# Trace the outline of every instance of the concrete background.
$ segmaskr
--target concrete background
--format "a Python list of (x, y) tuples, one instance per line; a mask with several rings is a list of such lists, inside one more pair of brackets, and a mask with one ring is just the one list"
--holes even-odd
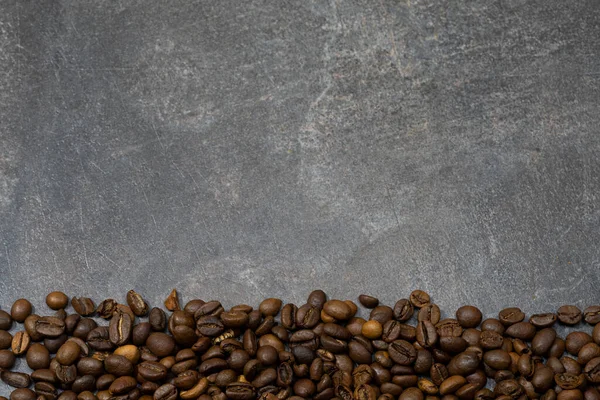
[(335, 296), (354, 299), (364, 291), (391, 305), (417, 287), (426, 290), (449, 315), (460, 305), (474, 302), (489, 316), (506, 306), (519, 305), (527, 313), (556, 310), (563, 302), (584, 306), (599, 302), (600, 174), (600, 1), (511, 0), (458, 2), (425, 0), (241, 1), (0, 1), (0, 11), (0, 307), (7, 309), (17, 297), (31, 297), (40, 313), (47, 312), (42, 299), (53, 289), (73, 295), (89, 294), (96, 302), (110, 296), (122, 300), (130, 287), (139, 290), (153, 306), (161, 303), (173, 287), (179, 290), (184, 298), (220, 299), (227, 307), (242, 302), (256, 305), (264, 297), (277, 296), (300, 304), (314, 287)]

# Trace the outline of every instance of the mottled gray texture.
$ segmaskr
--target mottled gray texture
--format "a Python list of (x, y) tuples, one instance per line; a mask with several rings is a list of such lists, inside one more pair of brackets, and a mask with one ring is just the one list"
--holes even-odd
[(46, 292), (60, 288), (70, 295), (88, 293), (96, 300), (111, 296), (123, 299), (126, 289), (136, 288), (157, 305), (176, 286), (185, 298), (221, 299), (228, 306), (242, 301), (254, 305), (266, 295), (300, 303), (312, 288), (321, 287), (333, 296), (352, 298), (363, 292), (376, 294), (388, 305), (417, 287), (429, 291), (436, 302), (450, 310), (473, 301), (489, 314), (505, 306), (519, 304), (527, 313), (553, 310), (564, 301), (582, 306), (599, 302), (600, 174), (600, 5), (599, 1), (519, 0), (481, 1), (192, 1), (3, 1), (0, 7), (0, 304), (4, 309), (19, 296), (29, 296), (41, 307)]

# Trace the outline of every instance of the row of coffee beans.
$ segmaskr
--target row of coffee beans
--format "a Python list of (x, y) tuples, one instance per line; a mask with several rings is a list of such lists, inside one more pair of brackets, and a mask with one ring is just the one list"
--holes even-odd
[[(48, 316), (35, 315), (30, 301), (21, 298), (13, 304), (10, 313), (0, 310), (0, 379), (14, 388), (10, 400), (176, 400), (316, 399), (369, 400), (526, 400), (600, 400), (600, 306), (590, 306), (583, 311), (572, 305), (561, 306), (556, 312), (527, 316), (517, 307), (504, 308), (495, 318), (483, 319), (481, 311), (473, 306), (463, 306), (450, 318), (445, 318), (426, 292), (416, 290), (390, 307), (367, 295), (358, 297), (360, 304), (370, 310), (368, 319), (356, 317), (358, 306), (354, 301), (329, 299), (322, 290), (311, 291), (305, 303), (298, 306), (275, 298), (264, 299), (257, 309), (241, 303), (226, 310), (219, 301), (190, 300), (182, 308), (175, 289), (163, 303), (169, 314), (159, 307), (151, 308), (141, 295), (131, 289), (124, 304), (109, 298), (96, 305), (91, 298), (73, 297), (70, 301), (74, 313), (66, 312), (70, 300), (63, 292), (51, 292), (46, 299), (47, 305), (57, 312)], [(575, 325), (583, 321), (594, 326), (592, 334), (574, 330), (563, 339), (557, 335), (554, 324)], [(32, 373), (12, 371), (17, 357), (24, 358)], [(10, 332), (15, 322), (22, 324), (13, 336)]]

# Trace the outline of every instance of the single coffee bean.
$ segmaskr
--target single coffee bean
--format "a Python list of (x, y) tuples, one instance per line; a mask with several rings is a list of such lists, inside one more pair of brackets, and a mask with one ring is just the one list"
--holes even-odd
[(149, 309), (148, 305), (144, 300), (141, 295), (133, 290), (128, 290), (126, 298), (127, 302), (132, 311), (135, 315), (140, 317), (148, 314)]
[(557, 311), (558, 320), (562, 323), (568, 325), (574, 325), (580, 322), (582, 318), (582, 314), (581, 310), (577, 307), (573, 305), (562, 305)]
[(90, 298), (84, 297), (73, 297), (71, 300), (71, 304), (74, 310), (79, 314), (83, 316), (89, 316), (94, 314), (96, 308), (93, 302)]
[(583, 312), (583, 317), (586, 323), (593, 325), (594, 325), (600, 322), (600, 308), (599, 304), (594, 306), (590, 306), (586, 308)]
[(534, 355), (542, 356), (546, 354), (550, 349), (556, 337), (556, 331), (551, 328), (544, 328), (537, 332), (533, 338), (531, 345), (531, 349)]
[(12, 351), (4, 349), (5, 350), (0, 350), (0, 368), (4, 369), (8, 369), (12, 368), (15, 363), (16, 359), (15, 355)]
[(427, 373), (430, 369), (434, 362), (432, 354), (428, 350), (424, 349), (418, 349), (417, 352), (417, 357), (413, 365), (414, 371), (415, 373), (423, 375)]
[(418, 313), (417, 318), (419, 322), (427, 320), (431, 322), (432, 324), (436, 325), (440, 321), (441, 313), (438, 305), (429, 303), (431, 304), (427, 304), (420, 309)]
[(370, 320), (375, 320), (379, 322), (383, 325), (387, 322), (393, 319), (393, 309), (384, 305), (380, 305), (371, 310), (369, 317)]
[(473, 328), (477, 327), (480, 323), (482, 319), (482, 314), (480, 310), (476, 307), (467, 305), (468, 306), (463, 306), (459, 308), (456, 312), (456, 318), (461, 326), (465, 328)]
[[(588, 362), (585, 366), (584, 371), (586, 377), (589, 382), (596, 384), (600, 383), (600, 357), (596, 357)], [(565, 364), (563, 360), (560, 361), (563, 361), (563, 365)]]
[(398, 400), (424, 400), (424, 396), (423, 392), (419, 389), (415, 387), (409, 387), (402, 392), (399, 397)]
[(111, 343), (115, 346), (121, 346), (127, 343), (132, 333), (132, 328), (133, 322), (130, 316), (126, 313), (115, 313), (110, 321), (109, 328), (109, 339)]
[(199, 318), (197, 322), (197, 328), (200, 333), (205, 336), (212, 337), (218, 336), (224, 332), (225, 328), (224, 324), (218, 317), (206, 315)]
[(457, 320), (449, 318), (442, 320), (435, 325), (436, 331), (438, 335), (443, 337), (448, 336), (460, 337), (462, 335), (463, 329)]
[(376, 339), (382, 336), (383, 328), (380, 322), (376, 320), (371, 320), (362, 325), (362, 329), (361, 331), (364, 336), (370, 339)]
[(178, 396), (178, 391), (176, 387), (172, 384), (168, 383), (161, 386), (155, 391), (154, 396), (154, 400), (176, 400)]
[(0, 377), (2, 381), (10, 386), (17, 388), (25, 388), (31, 385), (31, 379), (29, 375), (25, 373), (19, 372), (14, 372), (5, 370), (0, 372)]
[(58, 364), (54, 372), (58, 380), (63, 384), (67, 385), (73, 383), (77, 377), (77, 370), (75, 365), (64, 365)]
[[(312, 306), (310, 304), (306, 304), (300, 307), (299, 307), (296, 313), (296, 324), (298, 328), (303, 328), (310, 329), (315, 327), (319, 323), (320, 317), (320, 309)], [(348, 307), (345, 303), (341, 302), (345, 305), (342, 307)]]
[(509, 369), (512, 360), (508, 352), (500, 349), (494, 349), (496, 350), (491, 350), (484, 353), (483, 359), (485, 363), (492, 368), (498, 370)]
[(255, 398), (255, 388), (251, 384), (244, 382), (235, 382), (228, 385), (225, 392), (228, 399), (235, 400), (250, 400)]
[(58, 350), (56, 355), (56, 359), (60, 364), (65, 365), (71, 365), (75, 363), (79, 358), (81, 353), (81, 349), (79, 345), (74, 342), (65, 342)]
[(0, 330), (10, 330), (13, 324), (11, 315), (5, 311), (4, 310), (0, 310)]
[[(500, 311), (498, 319), (504, 326), (509, 326), (522, 321), (525, 317), (525, 315), (519, 308), (515, 307), (509, 307), (511, 308), (506, 308)], [(518, 385), (518, 383), (514, 382)]]
[(404, 340), (397, 340), (389, 344), (388, 352), (390, 356), (395, 363), (402, 365), (411, 365), (416, 359), (417, 353), (415, 348), (408, 342)]
[(29, 346), (26, 355), (26, 360), (29, 367), (33, 370), (41, 369), (45, 369), (49, 367), (50, 363), (50, 352), (42, 345), (38, 343), (34, 343)]
[(165, 300), (164, 303), (165, 307), (170, 311), (174, 311), (179, 310), (181, 309), (179, 301), (178, 293), (177, 293), (176, 289), (173, 289)]
[(48, 307), (54, 310), (65, 309), (68, 304), (68, 297), (63, 292), (57, 291), (53, 291), (46, 296), (46, 303)]
[(501, 334), (491, 330), (487, 330), (482, 332), (480, 336), (479, 345), (484, 349), (488, 350), (501, 348), (503, 344), (504, 340)]
[(99, 303), (99, 304), (96, 309), (96, 313), (102, 318), (107, 320), (112, 318), (113, 315), (117, 309), (117, 305), (118, 303), (113, 299), (106, 299)]
[(291, 303), (289, 303), (282, 307), (281, 314), (281, 322), (282, 326), (286, 329), (292, 330), (296, 328), (296, 314), (298, 310), (297, 306)]
[(371, 309), (377, 307), (379, 304), (379, 300), (375, 297), (364, 294), (363, 294), (358, 297), (360, 303), (365, 307)]
[(281, 308), (282, 304), (282, 300), (275, 298), (269, 298), (262, 301), (259, 306), (259, 310), (263, 316), (276, 316)]
[(536, 330), (535, 326), (528, 322), (523, 321), (511, 325), (506, 329), (505, 334), (512, 337), (528, 341), (532, 339), (536, 335)]
[(327, 300), (326, 294), (321, 290), (313, 290), (309, 295), (307, 299), (307, 304), (312, 307), (319, 308), (317, 309), (322, 309), (324, 305)]
[(439, 347), (444, 351), (453, 354), (457, 354), (466, 350), (469, 345), (467, 341), (461, 337), (447, 336), (439, 338)]
[(117, 378), (110, 384), (109, 391), (113, 394), (117, 395), (127, 393), (133, 389), (137, 386), (137, 382), (134, 377), (126, 376), (122, 376)]
[(480, 360), (477, 354), (469, 351), (465, 351), (452, 358), (452, 359), (448, 365), (448, 371), (450, 375), (460, 375), (465, 376), (470, 374), (474, 372), (479, 364)]
[(44, 317), (40, 317), (35, 323), (35, 329), (37, 332), (45, 337), (55, 338), (63, 334), (65, 330), (65, 321), (56, 317), (46, 316)]
[(557, 318), (556, 314), (552, 313), (546, 313), (542, 314), (534, 314), (530, 316), (529, 321), (531, 323), (537, 328), (547, 328), (552, 326), (556, 322)]
[(582, 347), (578, 353), (578, 357), (577, 360), (579, 364), (584, 365), (588, 363), (592, 359), (600, 356), (600, 347), (595, 343), (588, 343)]
[(25, 388), (18, 388), (13, 391), (10, 395), (10, 400), (36, 400), (37, 397), (35, 393), (31, 389)]
[(93, 319), (89, 318), (82, 318), (77, 314), (73, 314), (78, 317), (75, 327), (72, 333), (75, 337), (85, 340), (91, 331), (97, 327), (97, 323)]
[(234, 311), (232, 312), (223, 312), (220, 317), (223, 324), (226, 328), (241, 328), (245, 326), (248, 322), (249, 318), (248, 314), (241, 312)]
[(409, 320), (412, 316), (414, 312), (414, 307), (412, 303), (407, 299), (399, 299), (396, 303), (393, 309), (393, 317), (397, 320), (403, 322)]
[(441, 395), (445, 395), (453, 393), (466, 384), (467, 384), (467, 380), (462, 376), (458, 375), (453, 376), (449, 377), (443, 381), (440, 385), (439, 391)]
[[(108, 351), (112, 350), (114, 346), (109, 337), (109, 328), (106, 326), (98, 326), (90, 331), (87, 337), (87, 343), (89, 347), (97, 351)], [(83, 320), (79, 323), (83, 322)]]
[(15, 355), (19, 355), (24, 354), (27, 350), (30, 344), (30, 337), (28, 333), (24, 331), (19, 331), (14, 334), (11, 345), (12, 350)]
[(437, 343), (438, 339), (438, 335), (436, 331), (436, 327), (429, 321), (422, 321), (418, 323), (416, 330), (416, 337), (417, 341), (421, 346), (425, 348), (429, 348), (433, 346)]
[(27, 317), (32, 313), (32, 305), (28, 300), (24, 299), (17, 299), (13, 304), (11, 310), (11, 315), (12, 319), (18, 322), (24, 322)]
[[(150, 310), (149, 317), (149, 322), (153, 331), (162, 332), (165, 330), (167, 324), (167, 320), (165, 312), (159, 308), (155, 307)], [(203, 301), (202, 305), (205, 303)]]
[(501, 335), (504, 333), (505, 329), (504, 325), (500, 322), (500, 320), (492, 318), (491, 318), (484, 320), (481, 324), (481, 328), (482, 332), (485, 331), (493, 331)]
[(345, 320), (349, 319), (352, 315), (352, 311), (350, 307), (344, 302), (339, 300), (328, 300), (324, 305), (323, 310), (329, 315), (338, 320)]
[(149, 350), (157, 356), (160, 357), (165, 357), (172, 353), (175, 348), (175, 343), (174, 339), (170, 336), (164, 333), (160, 332), (153, 332), (148, 338), (146, 344)]
[(565, 345), (565, 349), (570, 353), (574, 355), (578, 354), (581, 348), (585, 345), (592, 342), (593, 340), (592, 336), (584, 332), (577, 331), (569, 333), (566, 337)]
[(110, 354), (104, 361), (104, 367), (107, 372), (114, 375), (118, 377), (133, 374), (134, 368), (133, 363), (125, 357), (120, 355)]
[(0, 330), (0, 350), (10, 348), (12, 341), (13, 337), (12, 336), (9, 332), (2, 330)]
[(409, 299), (410, 301), (414, 307), (420, 308), (424, 306), (429, 303), (430, 303), (430, 296), (425, 292), (421, 290), (415, 290), (410, 294)]
[(67, 341), (68, 337), (65, 333), (59, 336), (54, 338), (47, 337), (43, 339), (43, 345), (47, 348), (50, 353), (56, 353), (61, 346)]

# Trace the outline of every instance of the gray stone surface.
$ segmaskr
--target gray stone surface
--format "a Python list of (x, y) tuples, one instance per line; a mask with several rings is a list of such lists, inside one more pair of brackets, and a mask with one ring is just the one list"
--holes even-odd
[(506, 306), (518, 304), (527, 312), (550, 311), (566, 301), (581, 306), (600, 302), (599, 210), (600, 3), (595, 0), (566, 2), (557, 0), (441, 1), (426, 0), (370, 1), (197, 1), (167, 2), (129, 1), (1, 1), (0, 11), (0, 307), (7, 308), (16, 297), (29, 296), (44, 313), (43, 298), (49, 290), (60, 289), (71, 295), (89, 293), (96, 301), (109, 296), (123, 298), (126, 289), (136, 288), (156, 305), (176, 286), (185, 298), (221, 299), (228, 306), (242, 301), (254, 305), (266, 295), (300, 303), (312, 288), (322, 288), (332, 295), (351, 299), (363, 292), (376, 294), (388, 305), (417, 287), (429, 291), (436, 302), (451, 311), (465, 303), (476, 303), (489, 315)]

